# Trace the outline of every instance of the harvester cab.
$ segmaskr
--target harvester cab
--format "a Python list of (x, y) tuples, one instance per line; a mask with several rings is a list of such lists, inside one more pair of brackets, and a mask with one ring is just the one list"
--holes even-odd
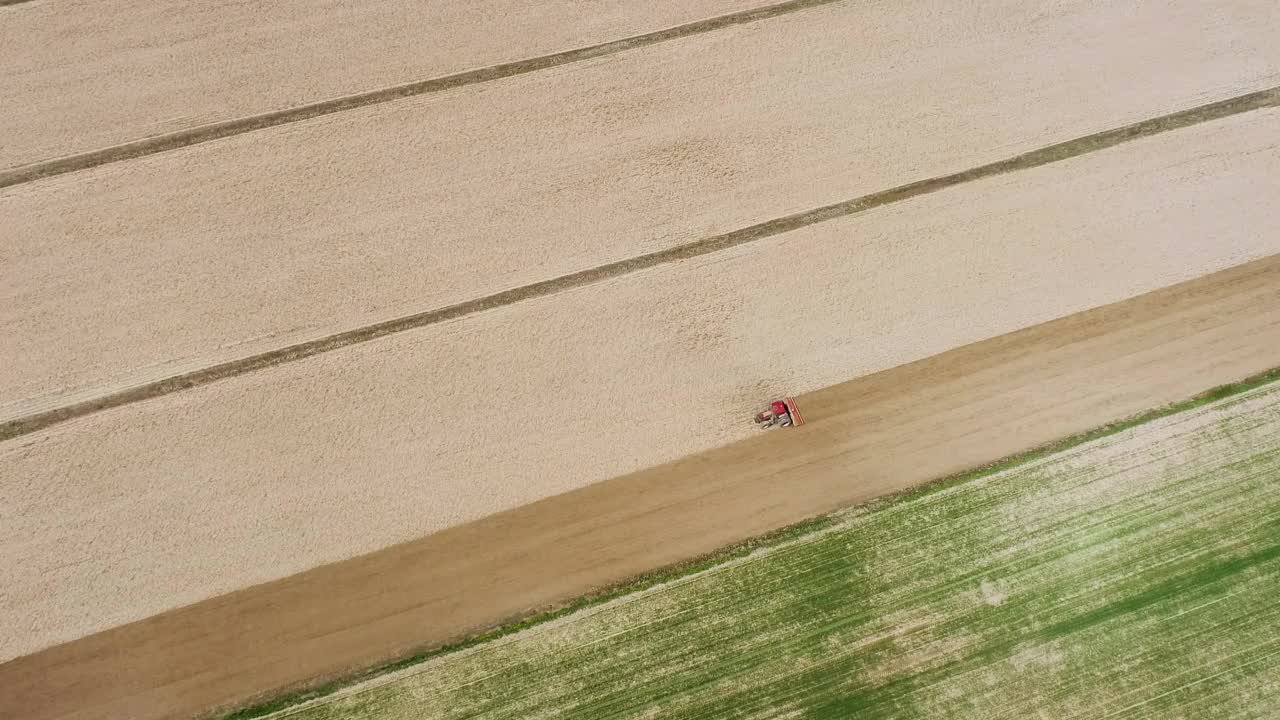
[(805, 423), (795, 403), (794, 398), (787, 397), (782, 399), (772, 401), (767, 409), (757, 414), (754, 419), (757, 425), (762, 429), (769, 429), (775, 427), (797, 427)]

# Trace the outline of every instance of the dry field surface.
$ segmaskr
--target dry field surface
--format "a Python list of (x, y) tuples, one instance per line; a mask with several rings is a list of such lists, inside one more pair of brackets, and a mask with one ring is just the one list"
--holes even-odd
[[(701, 0), (695, 3), (515, 3), (323, 3), (307, 10), (112, 0), (101, 7), (69, 2), (0, 3), (0, 96), (16, 99), (0, 127), (0, 717), (176, 717), (386, 659), (844, 504), (990, 459), (1280, 364), (1280, 111), (1280, 16), (1273, 2), (1129, 4), (1073, 0), (1046, 9), (1011, 0), (972, 3)], [(812, 428), (750, 441), (749, 414), (766, 396), (806, 394)], [(776, 458), (807, 478), (777, 493)], [(1112, 303), (1107, 309), (1002, 339), (1007, 334)], [(838, 383), (932, 357), (938, 358), (852, 385)]]
[(801, 432), (773, 433), (520, 507), (395, 547), (213, 599), (0, 664), (0, 692), (27, 720), (183, 717), (309, 681), (363, 668), (424, 646), (434, 646), (609, 584), (808, 518), (1004, 457), (1274, 366), (1280, 344), (1280, 256), (979, 343), (800, 397), (810, 422)]
[(1018, 0), (995, 0), (940, 14), (936, 1), (905, 3), (837, 3), (532, 74), (345, 112), (0, 190), (0, 214), (19, 232), (0, 245), (0, 325), (9, 341), (0, 346), (0, 421), (355, 327), (502, 291), (922, 179), (952, 173), (1061, 141), (1280, 84), (1280, 12), (1255, 12), (1253, 22), (1237, 22), (1250, 2), (1226, 10), (1206, 4), (1070, 2), (1045, 10)]
[[(15, 479), (0, 490), (8, 515), (0, 545), (0, 610), (27, 629), (0, 648), (6, 658), (236, 589), (346, 558), (745, 437), (755, 430), (742, 419), (761, 396), (816, 389), (1280, 251), (1280, 240), (1255, 228), (1280, 225), (1274, 178), (1280, 175), (1280, 110), (1261, 110), (1137, 141), (1026, 172), (992, 178), (680, 263), (410, 331), (104, 412), (0, 445), (0, 471)], [(760, 293), (760, 280), (772, 276), (794, 281), (787, 293)], [(676, 397), (686, 406), (673, 418), (653, 410)]]
[(733, 718), (856, 719), (1168, 718), (1274, 718), (1280, 686), (1280, 524), (1280, 386), (1273, 384), (1201, 409), (1191, 410), (1005, 471), (827, 518), (822, 529), (685, 577), (346, 689), (333, 696), (268, 715), (274, 720), (488, 720), (643, 718), (710, 720)]
[(0, 80), (0, 97), (24, 99), (0, 116), (0, 170), (249, 116), (256, 116), (341, 97), (611, 41), (769, 4), (768, 0), (650, 0), (644, 3), (594, 2), (586, 9), (580, 0), (474, 0), (466, 3), (371, 0), (354, 4), (341, 2), (204, 4), (179, 0), (62, 0), (6, 11), (0, 26), (0, 49), (7, 63)]

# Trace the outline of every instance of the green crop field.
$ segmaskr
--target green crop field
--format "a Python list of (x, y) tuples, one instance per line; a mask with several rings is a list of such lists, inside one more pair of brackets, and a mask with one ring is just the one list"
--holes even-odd
[(829, 527), (696, 573), (387, 675), (275, 715), (299, 720), (342, 718), (394, 719), (677, 718), (1033, 718), (1280, 718), (1280, 385), (1273, 385), (1152, 422), (1005, 471), (840, 514)]

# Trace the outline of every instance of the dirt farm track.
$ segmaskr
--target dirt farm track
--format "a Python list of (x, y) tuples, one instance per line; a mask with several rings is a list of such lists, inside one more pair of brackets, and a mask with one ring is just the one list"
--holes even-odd
[[(1053, 3), (836, 0), (552, 3), (380, 1), (294, 10), (130, 0), (0, 3), (0, 94), (14, 110), (0, 120), (0, 719), (189, 718), (439, 644), (647, 570), (1280, 366), (1280, 11), (1273, 2)], [(809, 422), (801, 431), (758, 435), (747, 419), (764, 398), (796, 394)]]

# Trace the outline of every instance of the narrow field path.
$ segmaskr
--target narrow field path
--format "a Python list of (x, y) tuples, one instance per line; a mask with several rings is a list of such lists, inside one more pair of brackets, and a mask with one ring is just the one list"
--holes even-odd
[(0, 664), (0, 696), (26, 720), (185, 717), (389, 659), (418, 647), (435, 645), (663, 565), (677, 562), (787, 524), (1007, 456), (1280, 364), (1280, 257), (1270, 259), (997, 338), (800, 397), (809, 423), (800, 431), (774, 433), (528, 505), (396, 547), (200, 603)]

